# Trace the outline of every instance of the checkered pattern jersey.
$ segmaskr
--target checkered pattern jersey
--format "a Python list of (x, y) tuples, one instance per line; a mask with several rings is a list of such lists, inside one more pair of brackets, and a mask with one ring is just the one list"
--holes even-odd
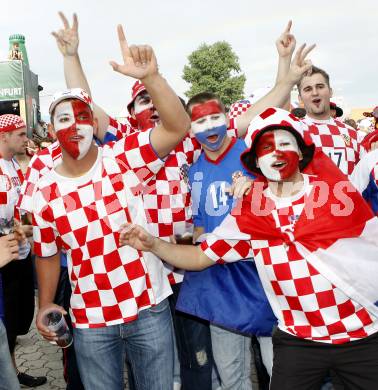
[(55, 166), (61, 162), (61, 150), (58, 142), (55, 142), (46, 148), (34, 155), (29, 163), (24, 182), (21, 188), (21, 193), (17, 205), (18, 209), (24, 210), (28, 212), (32, 212), (33, 200), (33, 196), (35, 191), (36, 185), (41, 177), (46, 174)]
[(135, 213), (135, 208), (140, 208), (136, 194), (162, 166), (164, 162), (157, 157), (150, 144), (150, 131), (142, 133), (134, 133), (128, 137), (99, 149), (97, 161), (86, 175), (75, 179), (62, 177), (52, 169), (38, 181), (33, 198), (34, 249), (37, 256), (46, 257), (54, 255), (61, 247), (67, 252), (69, 269), (72, 287), (71, 308), (71, 317), (75, 326), (82, 328), (108, 326), (134, 320), (138, 316), (138, 311), (157, 303), (151, 285), (150, 277), (142, 253), (127, 246), (119, 247), (119, 232), (121, 224), (130, 221), (130, 214)]
[[(201, 152), (201, 146), (193, 135), (188, 135), (169, 155), (166, 160), (164, 166), (149, 183), (142, 195), (147, 219), (149, 232), (155, 236), (168, 241), (170, 236), (176, 234), (182, 234), (186, 232), (192, 232), (193, 227), (190, 191), (188, 185), (188, 170), (191, 164), (197, 160)], [(164, 264), (171, 284), (175, 284), (183, 281), (183, 271), (172, 267), (168, 264)], [(116, 133), (112, 130), (109, 130), (118, 136), (126, 137), (129, 131), (128, 127), (112, 119), (111, 126), (117, 129)], [(231, 119), (227, 134), (232, 137), (236, 136), (237, 132), (235, 121)]]
[[(16, 160), (6, 160), (0, 157), (0, 234), (9, 234), (14, 229), (14, 220), (16, 219), (20, 220), (20, 216), (16, 207), (17, 201), (18, 201), (23, 177), (20, 167)], [(30, 250), (30, 245), (28, 241), (27, 243), (19, 246), (19, 259), (23, 259), (26, 258)]]
[(321, 121), (317, 122), (309, 117), (307, 117), (302, 120), (308, 127), (307, 135), (305, 132), (305, 138), (310, 137), (315, 146), (321, 148), (324, 153), (330, 157), (343, 173), (349, 176), (353, 171), (354, 167), (358, 162), (362, 153), (364, 152), (363, 148), (357, 140), (357, 134), (356, 130), (342, 122), (337, 120), (331, 119), (328, 121)]
[[(339, 344), (363, 338), (375, 332), (378, 324), (368, 312), (357, 303), (353, 301), (324, 277), (302, 257), (293, 245), (288, 246), (272, 241), (253, 240), (249, 242), (237, 242), (233, 240), (217, 241), (210, 237), (202, 246), (208, 256), (214, 260), (223, 261), (234, 261), (238, 258), (244, 258), (247, 251), (247, 243), (251, 246), (256, 263), (262, 265), (262, 270), (259, 274), (274, 312), (279, 320), (279, 328), (300, 338), (327, 343)], [(290, 234), (304, 207), (304, 193), (297, 198), (284, 198), (279, 200), (275, 199), (276, 208), (272, 212), (276, 225), (283, 232)]]
[(243, 99), (236, 102), (231, 105), (227, 115), (229, 119), (234, 119), (246, 112), (248, 108), (252, 106), (251, 102), (247, 99)]

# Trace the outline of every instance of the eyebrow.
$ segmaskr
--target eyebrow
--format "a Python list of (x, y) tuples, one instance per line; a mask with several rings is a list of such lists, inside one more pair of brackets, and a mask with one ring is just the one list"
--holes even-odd
[(70, 112), (62, 112), (64, 113), (60, 113), (55, 116), (58, 118), (65, 115), (72, 115), (72, 113)]

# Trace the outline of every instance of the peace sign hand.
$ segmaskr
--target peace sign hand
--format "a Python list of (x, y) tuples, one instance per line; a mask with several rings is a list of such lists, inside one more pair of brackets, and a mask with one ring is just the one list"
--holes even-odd
[(287, 57), (292, 55), (294, 51), (296, 44), (296, 40), (294, 35), (290, 32), (292, 26), (292, 22), (290, 19), (284, 31), (277, 40), (276, 43), (277, 50), (280, 57)]
[(75, 56), (78, 52), (79, 39), (78, 30), (78, 19), (76, 13), (73, 14), (73, 20), (72, 27), (70, 27), (68, 20), (62, 12), (58, 12), (59, 15), (63, 23), (64, 28), (56, 32), (52, 32), (52, 34), (56, 39), (58, 47), (63, 56)]
[(123, 64), (119, 64), (114, 61), (110, 61), (110, 64), (114, 70), (122, 74), (138, 79), (142, 80), (147, 77), (158, 73), (158, 67), (156, 58), (153, 49), (147, 45), (135, 45), (129, 46), (126, 39), (122, 26), (118, 24), (117, 31), (123, 59)]
[(312, 64), (311, 60), (307, 59), (306, 60), (306, 56), (313, 50), (316, 45), (314, 44), (306, 48), (306, 44), (302, 44), (297, 51), (291, 64), (290, 69), (288, 75), (289, 79), (293, 84), (297, 84), (301, 79), (304, 74), (311, 74)]

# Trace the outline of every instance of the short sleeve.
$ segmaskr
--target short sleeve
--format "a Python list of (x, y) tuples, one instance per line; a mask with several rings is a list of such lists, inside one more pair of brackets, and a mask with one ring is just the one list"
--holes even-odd
[(136, 132), (116, 142), (103, 146), (103, 153), (104, 163), (108, 165), (108, 170), (111, 170), (110, 165), (115, 164), (120, 173), (124, 176), (123, 180), (127, 180), (127, 186), (132, 192), (136, 193), (147, 190), (143, 186), (149, 182), (163, 166), (165, 161), (158, 156), (151, 145), (150, 140), (151, 129), (143, 132)]
[(59, 242), (61, 241), (55, 228), (52, 210), (48, 207), (40, 191), (36, 191), (33, 202), (33, 208), (32, 212), (33, 220), (33, 230), (34, 252), (38, 257), (47, 257), (55, 255), (60, 248)]
[(105, 134), (104, 140), (104, 144), (108, 143), (108, 142), (121, 140), (123, 138), (135, 132), (138, 130), (131, 126), (129, 122), (123, 123), (122, 123), (115, 119), (111, 117), (109, 117), (109, 124)]
[(207, 235), (206, 240), (201, 243), (201, 248), (204, 253), (208, 257), (213, 261), (220, 264), (234, 262), (251, 258), (253, 258), (253, 253), (251, 245), (250, 240), (244, 240), (222, 239), (213, 234), (209, 234), (211, 235)]
[(253, 258), (253, 254), (250, 235), (240, 231), (234, 215), (229, 214), (215, 230), (213, 233), (207, 235), (205, 240), (201, 244), (202, 251), (213, 261), (218, 263), (233, 262), (246, 259)]

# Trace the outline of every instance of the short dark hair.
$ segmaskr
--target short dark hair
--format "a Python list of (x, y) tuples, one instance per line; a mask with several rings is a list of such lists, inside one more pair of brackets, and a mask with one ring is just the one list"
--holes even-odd
[[(312, 66), (310, 76), (314, 74), (321, 74), (324, 78), (329, 88), (330, 86), (330, 78), (328, 73), (324, 70), (315, 66)], [(300, 87), (303, 79), (309, 75), (306, 72), (301, 78), (297, 85), (298, 91), (300, 95)]]
[(191, 106), (198, 104), (204, 103), (211, 100), (215, 100), (218, 102), (222, 112), (225, 112), (225, 107), (223, 103), (219, 97), (215, 94), (211, 92), (202, 92), (195, 95), (190, 98), (186, 105), (186, 110), (189, 115), (191, 115)]

